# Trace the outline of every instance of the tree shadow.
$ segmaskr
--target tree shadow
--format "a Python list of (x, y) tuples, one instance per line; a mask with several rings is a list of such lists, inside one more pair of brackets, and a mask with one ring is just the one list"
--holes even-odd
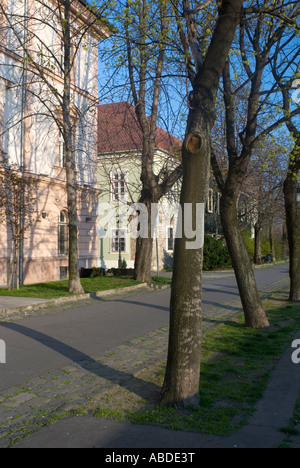
[(149, 304), (137, 301), (122, 299), (116, 299), (115, 302), (120, 303), (136, 305), (140, 307), (146, 307), (150, 308), (164, 311), (169, 312), (169, 307), (161, 306), (159, 305)]
[(223, 284), (215, 284), (214, 282), (213, 286), (216, 288), (223, 288), (232, 289), (236, 291), (238, 291), (238, 287), (235, 283), (235, 285)]
[[(202, 288), (203, 292), (212, 293), (218, 293), (234, 296), (239, 296), (239, 293), (237, 292), (227, 291), (223, 289), (209, 288), (205, 287)], [(236, 289), (238, 288), (233, 288)], [(221, 288), (221, 286), (219, 287)]]
[(125, 371), (113, 368), (94, 359), (88, 355), (71, 346), (70, 346), (59, 340), (43, 333), (22, 325), (15, 323), (1, 323), (1, 326), (34, 340), (69, 359), (80, 366), (85, 370), (116, 385), (118, 385), (134, 393), (144, 399), (148, 399), (150, 394), (155, 400), (162, 389), (159, 386), (140, 379)]
[[(161, 306), (159, 305), (149, 304), (137, 301), (132, 300), (120, 299), (116, 299), (115, 302), (120, 303), (136, 305), (140, 307), (146, 307), (163, 311), (169, 312), (169, 307)], [(240, 310), (242, 313), (242, 310), (237, 303), (232, 305), (228, 304), (223, 304), (219, 302), (210, 301), (203, 299), (202, 304), (205, 305), (212, 306), (215, 308), (225, 309), (229, 311)], [(210, 321), (209, 317), (203, 317), (203, 320)], [(208, 311), (203, 311), (204, 314), (208, 314), (210, 313), (209, 309)], [(95, 300), (100, 300), (101, 302), (101, 298), (96, 298), (95, 296)], [(220, 322), (224, 322), (221, 318)], [(218, 319), (216, 322), (219, 322)]]

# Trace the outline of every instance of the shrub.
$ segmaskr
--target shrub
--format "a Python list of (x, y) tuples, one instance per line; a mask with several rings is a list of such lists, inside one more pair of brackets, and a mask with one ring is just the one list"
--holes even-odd
[(90, 275), (90, 278), (99, 277), (105, 276), (105, 269), (101, 267), (98, 268), (94, 267), (93, 266), (92, 271)]
[(216, 269), (221, 268), (231, 267), (232, 264), (229, 252), (223, 238), (216, 238), (205, 234), (204, 255), (203, 270), (207, 271)]

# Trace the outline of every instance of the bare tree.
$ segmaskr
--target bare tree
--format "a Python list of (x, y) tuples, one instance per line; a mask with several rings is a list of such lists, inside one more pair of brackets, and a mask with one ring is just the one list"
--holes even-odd
[[(170, 80), (172, 65), (170, 61), (170, 45), (172, 36), (171, 21), (171, 8), (169, 2), (162, 0), (151, 2), (147, 0), (134, 1), (121, 3), (124, 15), (119, 18), (120, 24), (115, 47), (104, 54), (107, 62), (111, 56), (117, 56), (119, 65), (125, 69), (128, 80), (128, 86), (122, 85), (127, 91), (134, 106), (139, 133), (141, 137), (140, 175), (141, 187), (138, 202), (146, 207), (149, 214), (148, 218), (147, 235), (137, 237), (136, 244), (135, 269), (135, 279), (145, 282), (151, 282), (151, 271), (153, 240), (153, 232), (151, 232), (151, 208), (156, 205), (163, 196), (168, 193), (174, 184), (182, 176), (182, 168), (178, 158), (178, 148), (174, 148), (173, 155), (173, 164), (169, 164), (169, 170), (165, 170), (163, 166), (158, 174), (155, 170), (155, 157), (157, 145), (157, 128), (159, 122), (166, 113), (161, 110), (163, 106), (167, 106), (166, 99), (168, 87), (167, 80)], [(120, 8), (118, 4), (118, 13)]]
[[(272, 62), (272, 73), (281, 95), (278, 106), (285, 117), (285, 123), (291, 142), (287, 174), (284, 183), (284, 192), (287, 234), (289, 246), (290, 264), (290, 293), (289, 297), (290, 301), (300, 301), (300, 235), (299, 204), (297, 198), (297, 191), (300, 167), (300, 146), (299, 115), (296, 110), (299, 110), (298, 89), (299, 79), (299, 47), (295, 48), (294, 61), (288, 61), (286, 56), (281, 57), (280, 52), (281, 43), (278, 43)], [(299, 30), (299, 25), (296, 21), (293, 27)]]
[[(270, 71), (270, 61), (276, 49), (276, 44), (283, 38), (280, 49), (285, 54), (289, 54), (289, 60), (293, 60), (295, 50), (289, 51), (288, 47), (295, 37), (296, 33), (294, 29), (289, 30), (288, 24), (277, 18), (266, 21), (265, 13), (261, 13), (248, 19), (244, 15), (241, 23), (239, 41), (242, 65), (246, 74), (246, 79), (243, 85), (233, 90), (232, 70), (235, 66), (232, 60), (227, 62), (223, 72), (223, 81), (224, 89), (223, 94), (225, 111), (226, 131), (226, 143), (228, 159), (228, 172), (224, 178), (215, 153), (212, 158), (212, 166), (221, 194), (221, 217), (223, 229), (234, 267), (245, 316), (246, 325), (255, 328), (267, 326), (268, 322), (257, 288), (251, 263), (242, 234), (237, 214), (237, 210), (239, 194), (247, 173), (252, 152), (258, 143), (267, 135), (276, 129), (285, 120), (272, 111), (271, 98), (274, 94), (274, 83), (267, 89), (263, 89), (264, 78)], [(244, 126), (237, 131), (236, 118), (237, 96), (249, 82), (250, 88), (246, 106), (247, 112)], [(288, 3), (286, 7), (284, 3), (280, 7), (292, 17), (294, 17), (298, 7)], [(265, 107), (269, 113), (269, 120), (261, 118)]]
[[(215, 120), (215, 106), (219, 80), (240, 20), (243, 1), (222, 1), (218, 8), (215, 27), (204, 59), (198, 46), (198, 38), (195, 15), (190, 3), (184, 0), (175, 4), (179, 31), (186, 58), (187, 71), (190, 77), (193, 90), (190, 96), (190, 107), (182, 153), (183, 169), (183, 177), (181, 197), (181, 205), (184, 219), (190, 217), (186, 205), (192, 206), (193, 214), (190, 220), (194, 228), (199, 219), (196, 220), (197, 207), (203, 207), (207, 199), (210, 173), (210, 156), (211, 130)], [(174, 268), (171, 297), (169, 346), (166, 372), (162, 395), (162, 402), (176, 405), (199, 404), (199, 394), (202, 305), (201, 296), (202, 282), (203, 242), (189, 250), (186, 243), (192, 240), (183, 234), (181, 238), (177, 238), (175, 243)], [(204, 210), (200, 220), (200, 227), (204, 232)], [(184, 17), (179, 17), (181, 11)]]
[(274, 227), (279, 223), (282, 225), (284, 218), (283, 183), (286, 172), (286, 158), (285, 149), (277, 143), (276, 138), (271, 139), (269, 137), (256, 147), (249, 165), (247, 176), (244, 184), (249, 193), (250, 197), (253, 197), (252, 205), (251, 216), (255, 223), (255, 238), (254, 263), (259, 265), (262, 261), (261, 242), (263, 232), (267, 232), (270, 242), (270, 250), (272, 257), (272, 261), (276, 261), (274, 238)]

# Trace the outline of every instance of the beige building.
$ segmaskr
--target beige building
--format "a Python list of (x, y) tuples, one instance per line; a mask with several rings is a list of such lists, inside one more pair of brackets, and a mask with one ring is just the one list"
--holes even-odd
[[(21, 178), (33, 180), (32, 204), (30, 215), (31, 221), (20, 247), (20, 280), (25, 284), (62, 279), (68, 277), (68, 267), (66, 174), (64, 156), (64, 141), (60, 125), (62, 114), (62, 98), (64, 86), (64, 45), (62, 39), (63, 10), (62, 3), (54, 0), (39, 1), (35, 0), (5, 0), (0, 13), (0, 147), (2, 162), (17, 170)], [(71, 1), (72, 72), (71, 83), (73, 142), (76, 170), (79, 241), (79, 267), (90, 267), (99, 265), (99, 249), (96, 231), (98, 196), (96, 171), (97, 155), (97, 117), (96, 106), (98, 102), (98, 41), (110, 34), (96, 13), (92, 12), (84, 0)], [(12, 230), (5, 214), (3, 205), (0, 229), (0, 286), (7, 286), (8, 280), (10, 255), (12, 250)], [(10, 203), (8, 195), (5, 202)]]

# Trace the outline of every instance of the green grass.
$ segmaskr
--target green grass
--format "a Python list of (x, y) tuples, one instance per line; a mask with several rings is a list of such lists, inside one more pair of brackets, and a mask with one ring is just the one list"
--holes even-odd
[[(19, 290), (15, 289), (9, 292), (7, 288), (0, 288), (0, 296), (25, 297), (30, 297), (48, 299), (72, 296), (72, 294), (68, 290), (68, 280), (63, 280), (63, 281), (40, 283), (31, 285), (21, 286)], [(132, 286), (140, 284), (139, 282), (128, 276), (102, 276), (104, 277), (84, 278), (81, 279), (81, 283), (85, 293), (92, 293)], [(153, 284), (158, 285), (167, 285), (171, 284), (171, 279), (155, 276), (153, 279)]]
[[(22, 286), (17, 290), (8, 291), (7, 288), (0, 288), (0, 295), (4, 296), (25, 297), (32, 297), (48, 299), (71, 296), (72, 295), (68, 290), (68, 280), (51, 282)], [(124, 277), (106, 277), (84, 278), (80, 279), (85, 293), (89, 293), (122, 288), (139, 284), (138, 282), (129, 277)]]
[(288, 426), (282, 428), (279, 430), (285, 434), (286, 434), (286, 438), (282, 445), (281, 444), (281, 448), (289, 448), (290, 444), (293, 443), (293, 436), (298, 436), (300, 433), (300, 398), (298, 398), (298, 399), (295, 406), (294, 412), (291, 418), (290, 419)]
[[(200, 408), (186, 408), (182, 410), (166, 406), (155, 405), (152, 401), (144, 401), (140, 408), (132, 410), (118, 408), (118, 418), (115, 414), (111, 414), (105, 407), (99, 406), (95, 413), (97, 415), (120, 419), (142, 424), (157, 424), (169, 429), (191, 431), (217, 435), (228, 435), (247, 423), (248, 419), (255, 409), (256, 403), (262, 396), (272, 370), (286, 348), (290, 345), (296, 330), (300, 328), (299, 305), (293, 305), (276, 307), (274, 302), (267, 312), (272, 327), (265, 330), (252, 330), (244, 326), (242, 317), (226, 322), (204, 335), (201, 368), (200, 393)], [(163, 362), (154, 375), (143, 373), (143, 380), (162, 386), (164, 377), (165, 365)]]
[(154, 285), (171, 285), (172, 281), (172, 279), (170, 278), (158, 276), (152, 276), (152, 281)]

